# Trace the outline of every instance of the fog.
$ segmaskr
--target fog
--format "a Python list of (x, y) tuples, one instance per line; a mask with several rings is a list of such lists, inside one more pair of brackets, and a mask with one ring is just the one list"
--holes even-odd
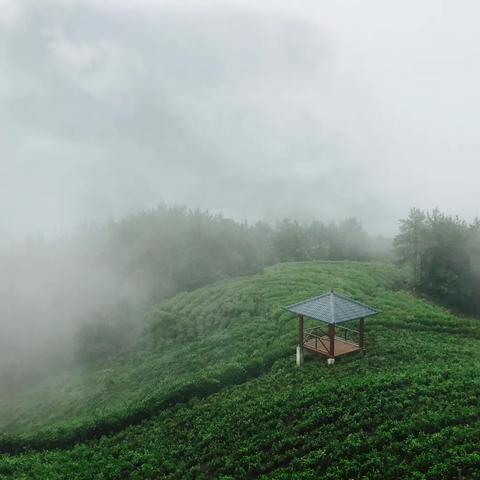
[(480, 8), (475, 2), (304, 1), (293, 7), (291, 2), (207, 1), (158, 2), (34, 1), (2, 0), (0, 11), (0, 127), (0, 227), (4, 242), (28, 235), (56, 235), (83, 221), (105, 221), (162, 201), (210, 209), (238, 219), (317, 218), (328, 220), (355, 214), (372, 232), (393, 234), (399, 218), (413, 205), (471, 216), (475, 214), (477, 159), (480, 142), (476, 131), (479, 114), (479, 35), (476, 18)]
[(143, 286), (95, 263), (101, 249), (77, 238), (68, 243), (63, 240), (82, 224), (104, 224), (163, 202), (208, 210), (239, 220), (273, 222), (286, 217), (308, 222), (318, 219), (329, 222), (355, 215), (371, 234), (395, 235), (398, 220), (413, 206), (459, 214), (470, 220), (478, 213), (479, 94), (480, 59), (479, 5), (472, 1), (299, 1), (188, 1), (0, 0), (0, 239), (2, 270), (0, 287), (4, 350), (19, 350), (12, 338), (24, 338), (23, 352), (32, 346), (24, 331), (48, 347), (70, 341), (72, 323), (92, 311), (106, 308), (127, 297), (140, 306), (147, 294)]
[(74, 233), (71, 237), (61, 237), (55, 241), (47, 242), (38, 239), (0, 251), (0, 392), (0, 399), (6, 394), (14, 394), (14, 386), (42, 378), (52, 367), (69, 368), (79, 360), (78, 334), (85, 326), (111, 323), (112, 318), (129, 333), (129, 342), (135, 342), (143, 330), (142, 320), (145, 307), (148, 304), (151, 282), (137, 283), (133, 277), (124, 275), (111, 264), (109, 254), (105, 250), (105, 242), (108, 232), (94, 229), (83, 229)]

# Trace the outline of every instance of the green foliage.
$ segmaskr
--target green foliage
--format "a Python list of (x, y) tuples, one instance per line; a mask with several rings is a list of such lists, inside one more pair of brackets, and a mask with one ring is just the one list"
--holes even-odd
[(133, 347), (138, 336), (139, 322), (134, 320), (135, 313), (127, 306), (118, 305), (111, 313), (107, 314), (97, 313), (96, 315), (92, 315), (86, 320), (80, 323), (76, 330), (73, 341), (75, 360), (82, 363), (85, 362), (104, 360), (110, 357), (126, 352)]
[(188, 291), (222, 279), (258, 272), (264, 267), (278, 262), (316, 260), (363, 260), (384, 257), (389, 249), (388, 244), (379, 249), (379, 243), (368, 237), (358, 220), (350, 218), (338, 223), (325, 224), (320, 222), (304, 224), (289, 220), (283, 220), (273, 227), (265, 223), (250, 225), (205, 212), (189, 210), (183, 207), (170, 208), (162, 204), (158, 208), (131, 216), (120, 222), (111, 224), (104, 241), (109, 265), (128, 278), (136, 278), (149, 285), (152, 299), (158, 301), (180, 291)]
[(340, 292), (355, 295), (358, 299), (369, 300), (371, 294), (399, 282), (403, 272), (390, 265), (359, 263), (300, 263), (274, 266), (253, 277), (244, 277), (175, 296), (154, 308), (149, 316), (147, 330), (138, 348), (103, 361), (91, 362), (75, 370), (68, 369), (61, 375), (55, 374), (48, 380), (28, 389), (2, 405), (0, 412), (0, 428), (4, 434), (0, 439), (0, 446), (6, 451), (15, 451), (19, 445), (42, 445), (46, 436), (50, 445), (67, 445), (77, 440), (111, 431), (109, 424), (116, 429), (173, 403), (179, 392), (183, 399), (186, 388), (193, 395), (202, 395), (197, 389), (197, 378), (216, 381), (224, 375), (230, 376), (231, 367), (241, 365), (248, 371), (266, 368), (276, 359), (289, 354), (296, 337), (296, 324), (281, 307), (333, 287)]
[[(92, 365), (73, 376), (53, 379), (1, 409), (2, 431), (10, 432), (0, 440), (2, 448), (16, 444), (17, 455), (3, 455), (0, 460), (0, 478), (8, 479), (254, 479), (402, 479), (407, 478), (430, 479), (480, 478), (480, 457), (477, 446), (480, 441), (480, 381), (477, 374), (480, 364), (480, 326), (477, 321), (457, 318), (447, 311), (400, 290), (407, 280), (405, 271), (389, 265), (349, 262), (279, 264), (257, 275), (223, 282), (163, 302), (152, 311), (141, 348), (107, 363)], [(294, 365), (297, 322), (281, 307), (331, 288), (381, 309), (383, 313), (367, 322), (366, 355), (344, 358), (331, 367), (311, 354), (301, 369)], [(18, 453), (23, 444), (35, 450)], [(48, 449), (56, 445), (64, 449)]]
[(354, 218), (348, 218), (338, 223), (325, 224), (317, 221), (310, 224), (303, 225), (297, 222), (286, 219), (278, 223), (270, 235), (272, 246), (273, 259), (277, 262), (316, 260), (366, 260), (374, 258), (381, 258), (387, 255), (390, 246), (385, 245), (381, 248), (373, 239), (368, 237), (360, 222)]
[[(134, 310), (141, 310), (141, 306), (135, 304), (137, 296), (152, 305), (179, 292), (192, 290), (223, 279), (259, 272), (266, 266), (285, 261), (324, 260), (364, 260), (384, 256), (390, 246), (384, 245), (382, 249), (369, 237), (356, 219), (350, 218), (338, 223), (325, 224), (318, 222), (307, 224), (284, 220), (273, 227), (265, 223), (249, 225), (204, 212), (162, 205), (154, 209), (142, 212), (97, 230), (83, 232), (86, 238), (81, 242), (92, 246), (89, 262), (112, 273), (112, 277), (118, 279), (126, 292), (133, 293), (130, 306), (123, 297), (118, 300), (119, 305), (111, 307), (110, 311), (103, 306), (102, 313), (92, 312), (88, 321), (81, 322), (75, 337), (75, 360), (101, 360), (115, 352), (120, 352), (129, 347), (130, 341), (141, 322), (131, 323), (131, 317), (139, 316)], [(200, 333), (193, 328), (182, 332), (174, 332), (174, 322), (166, 314), (158, 320), (157, 331), (161, 331), (166, 338), (174, 339), (176, 334), (190, 336)], [(124, 315), (119, 309), (130, 310), (130, 316)], [(131, 335), (127, 335), (129, 322), (132, 328)], [(143, 293), (135, 296), (136, 288)], [(240, 315), (244, 310), (236, 312)]]
[(400, 222), (400, 232), (395, 239), (394, 243), (398, 257), (401, 263), (408, 264), (413, 267), (414, 275), (414, 283), (417, 290), (426, 294), (448, 306), (467, 313), (480, 314), (478, 299), (480, 292), (480, 226), (478, 222), (469, 225), (457, 217), (448, 216), (436, 210), (430, 213), (425, 213), (417, 209), (412, 209), (408, 218)]

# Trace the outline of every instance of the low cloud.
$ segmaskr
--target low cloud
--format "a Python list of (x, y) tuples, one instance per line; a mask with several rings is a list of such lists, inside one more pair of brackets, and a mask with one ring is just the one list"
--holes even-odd
[(84, 221), (104, 221), (163, 201), (220, 211), (237, 218), (274, 220), (287, 215), (303, 219), (319, 218), (328, 220), (356, 214), (371, 231), (393, 234), (397, 220), (413, 204), (474, 217), (477, 163), (480, 146), (476, 133), (479, 108), (476, 91), (480, 73), (477, 58), (478, 35), (471, 4), (396, 2), (304, 2), (301, 8), (288, 2), (138, 2), (73, 1), (21, 2), (1, 1), (0, 30), (2, 74), (0, 78), (0, 203), (0, 228), (4, 238), (19, 238), (37, 232), (52, 236)]

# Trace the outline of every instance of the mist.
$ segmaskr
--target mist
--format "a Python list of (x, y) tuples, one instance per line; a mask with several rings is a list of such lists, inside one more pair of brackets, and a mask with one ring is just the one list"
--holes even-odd
[[(142, 332), (143, 305), (147, 304), (149, 284), (138, 285), (132, 277), (126, 277), (113, 268), (105, 251), (108, 229), (84, 228), (74, 231), (70, 237), (62, 237), (49, 242), (39, 239), (31, 240), (2, 251), (0, 255), (0, 323), (2, 330), (0, 341), (0, 395), (13, 394), (15, 387), (41, 378), (53, 370), (71, 367), (78, 359), (78, 335), (92, 324), (109, 323), (114, 316), (117, 324), (128, 328), (129, 338), (133, 343)], [(128, 317), (128, 326), (124, 325)]]
[[(478, 117), (478, 32), (475, 20), (478, 7), (474, 2), (332, 2), (304, 2), (296, 7), (287, 2), (157, 2), (25, 1), (2, 0), (0, 17), (1, 35), (0, 124), (3, 133), (0, 143), (0, 228), (3, 244), (30, 235), (54, 236), (66, 233), (79, 222), (108, 221), (162, 202), (208, 209), (241, 220), (274, 220), (285, 217), (332, 220), (356, 215), (373, 233), (394, 234), (398, 219), (413, 205), (473, 217), (479, 142), (476, 132)], [(455, 186), (462, 184), (462, 195), (458, 195)]]
[[(255, 272), (274, 262), (313, 259), (376, 259), (388, 256), (389, 240), (412, 205), (428, 210), (437, 207), (448, 214), (457, 213), (471, 221), (476, 214), (479, 139), (476, 130), (480, 109), (477, 87), (479, 80), (477, 6), (474, 2), (364, 2), (306, 1), (293, 7), (291, 2), (216, 1), (150, 2), (59, 0), (31, 1), (0, 0), (0, 264), (0, 301), (2, 363), (38, 360), (40, 351), (61, 362), (71, 359), (77, 327), (97, 317), (112, 315), (134, 318), (131, 338), (140, 337), (145, 307), (175, 293), (230, 276)], [(136, 221), (119, 235), (125, 218), (167, 204), (223, 215), (223, 221), (205, 220), (205, 231), (236, 235), (247, 245), (265, 249), (248, 259), (239, 246), (235, 260), (228, 255), (190, 284), (168, 261), (173, 251), (154, 247), (159, 239), (169, 246), (182, 243), (185, 230), (194, 237), (196, 226), (179, 227), (178, 237), (166, 235), (176, 223), (159, 224), (155, 235)], [(332, 248), (351, 216), (358, 220), (350, 232), (354, 249), (337, 255)], [(280, 253), (283, 234), (309, 238), (311, 242)], [(300, 223), (274, 229), (275, 223), (287, 218)], [(191, 261), (198, 262), (204, 252), (195, 250)], [(149, 258), (154, 258), (158, 269), (147, 268)]]
[(0, 0), (0, 478), (311, 478), (317, 470), (325, 478), (480, 478), (478, 450), (480, 299), (479, 135), (480, 113), (480, 4), (471, 0), (301, 0)]

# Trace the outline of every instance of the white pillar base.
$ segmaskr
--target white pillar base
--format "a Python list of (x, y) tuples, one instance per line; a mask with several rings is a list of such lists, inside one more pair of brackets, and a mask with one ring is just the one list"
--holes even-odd
[(303, 351), (302, 346), (301, 348), (299, 344), (296, 349), (296, 362), (297, 366), (301, 366), (303, 363)]
[(333, 358), (328, 358), (327, 360), (327, 364), (329, 365), (333, 365), (335, 363), (335, 359)]

